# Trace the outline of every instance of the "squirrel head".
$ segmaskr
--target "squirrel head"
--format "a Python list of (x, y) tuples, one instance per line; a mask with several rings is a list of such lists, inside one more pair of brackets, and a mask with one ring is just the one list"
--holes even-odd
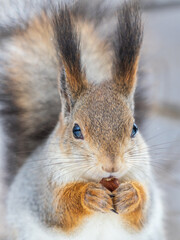
[(86, 169), (89, 167), (91, 174), (98, 175), (100, 178), (114, 175), (121, 176), (130, 169), (129, 158), (134, 153), (137, 155), (138, 148), (142, 140), (139, 134), (136, 135), (138, 129), (135, 123), (134, 116), (134, 93), (136, 85), (136, 76), (140, 49), (142, 41), (142, 31), (140, 14), (137, 2), (132, 1), (127, 4), (126, 2), (119, 11), (117, 28), (113, 44), (113, 52), (114, 52), (112, 68), (112, 77), (96, 85), (88, 82), (85, 71), (81, 65), (80, 39), (73, 23), (73, 19), (68, 9), (60, 10), (55, 16), (54, 21), (55, 37), (57, 41), (57, 47), (59, 55), (61, 70), (59, 85), (62, 107), (62, 111), (60, 115), (60, 127), (59, 131), (60, 137), (60, 147), (63, 153), (72, 158), (72, 156), (86, 162)]

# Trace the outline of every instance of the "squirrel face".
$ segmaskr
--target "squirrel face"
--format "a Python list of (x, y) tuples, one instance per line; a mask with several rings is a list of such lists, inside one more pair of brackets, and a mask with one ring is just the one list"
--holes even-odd
[[(132, 133), (134, 121), (133, 114), (133, 109), (131, 109), (131, 105), (123, 95), (118, 92), (115, 84), (111, 81), (107, 81), (96, 86), (90, 86), (76, 103), (69, 118), (69, 121), (65, 122), (61, 119), (60, 128), (60, 136), (61, 142), (60, 146), (63, 153), (70, 157), (79, 155), (79, 159), (82, 159), (82, 165), (86, 160), (87, 168), (91, 166), (92, 170), (85, 177), (89, 178), (93, 176), (99, 178), (113, 176), (119, 177), (125, 174), (132, 165), (130, 163), (129, 155), (133, 156), (133, 152), (136, 156), (139, 152), (138, 147), (141, 141), (139, 134), (133, 137), (132, 138)], [(73, 132), (74, 126), (78, 126), (78, 134), (79, 138), (75, 137)]]
[(62, 111), (60, 117), (60, 147), (62, 152), (72, 159), (73, 156), (85, 165), (84, 177), (90, 178), (99, 178), (113, 176), (121, 177), (132, 165), (130, 162), (130, 155), (137, 156), (140, 151), (140, 145), (144, 142), (138, 133), (136, 138), (132, 138), (132, 133), (134, 121), (133, 114), (133, 99), (136, 83), (136, 75), (140, 48), (142, 40), (142, 33), (140, 17), (138, 11), (132, 11), (126, 9), (125, 17), (121, 19), (121, 15), (125, 13), (120, 11), (112, 52), (114, 52), (112, 59), (112, 74), (111, 79), (97, 85), (90, 84), (87, 79), (85, 70), (82, 68), (81, 57), (80, 40), (74, 26), (70, 11), (66, 9), (61, 12), (56, 13), (54, 19), (53, 24), (54, 34), (56, 39), (58, 56), (60, 57), (60, 67), (61, 65), (59, 87), (62, 106)]

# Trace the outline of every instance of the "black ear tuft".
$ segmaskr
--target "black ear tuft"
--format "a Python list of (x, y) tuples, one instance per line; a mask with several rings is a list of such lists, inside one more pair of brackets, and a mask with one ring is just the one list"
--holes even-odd
[(80, 39), (78, 35), (74, 24), (73, 23), (73, 17), (72, 17), (70, 12), (66, 6), (62, 9), (59, 6), (59, 9), (54, 10), (53, 15), (53, 26), (54, 34), (57, 45), (57, 51), (59, 54), (59, 60), (63, 63), (65, 71), (67, 89), (72, 101), (75, 101), (87, 84), (84, 71), (82, 71), (81, 67), (80, 44)]
[(143, 32), (142, 29), (141, 16), (140, 5), (139, 1), (133, 0), (124, 3), (118, 13), (118, 24), (116, 33), (113, 45), (114, 49), (113, 77), (116, 83), (120, 88), (122, 93), (127, 96), (133, 92), (135, 87), (136, 79), (136, 75), (138, 63), (139, 54), (142, 41)]
[(73, 23), (72, 18), (68, 9), (66, 5), (63, 9), (56, 10), (53, 20), (54, 30), (55, 36), (60, 53), (60, 54), (63, 59), (64, 63), (68, 65), (69, 71), (73, 72), (74, 68), (76, 68), (79, 72), (81, 71), (80, 60), (80, 40)]

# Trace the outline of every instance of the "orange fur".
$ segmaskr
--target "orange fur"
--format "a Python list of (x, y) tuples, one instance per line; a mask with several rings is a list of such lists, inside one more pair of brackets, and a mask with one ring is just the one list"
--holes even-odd
[(62, 189), (55, 189), (54, 196), (54, 205), (56, 212), (56, 216), (58, 224), (63, 230), (67, 232), (71, 231), (77, 226), (81, 223), (83, 218), (91, 213), (88, 209), (83, 207), (82, 202), (82, 195), (85, 191), (85, 183), (70, 183), (72, 184), (68, 184)]
[(66, 77), (66, 81), (67, 81), (72, 92), (71, 91), (71, 95), (73, 91), (74, 92), (76, 97), (76, 95), (79, 96), (83, 89), (86, 89), (88, 85), (87, 79), (85, 78), (85, 74), (78, 71), (79, 70), (75, 67), (74, 69), (73, 67), (73, 72), (71, 72), (72, 70), (70, 70), (68, 64), (65, 64), (67, 63), (63, 60), (63, 56), (62, 59), (62, 60), (65, 67)]
[(145, 215), (144, 210), (144, 206), (147, 198), (146, 193), (146, 192), (143, 186), (138, 183), (138, 182), (133, 181), (131, 182), (123, 183), (122, 186), (120, 185), (119, 189), (115, 191), (116, 197), (115, 195), (114, 202), (115, 208), (117, 212), (119, 212), (121, 216), (125, 221), (132, 229), (139, 230), (142, 228), (144, 220)]
[(135, 62), (131, 68), (132, 69), (128, 69), (128, 65), (127, 67), (128, 71), (124, 73), (121, 77), (116, 75), (114, 76), (114, 80), (116, 84), (117, 88), (124, 96), (128, 96), (134, 92), (136, 86), (137, 78), (137, 73), (139, 60), (139, 56), (138, 55), (135, 61)]
[(139, 230), (143, 227), (144, 217), (144, 211), (143, 211), (145, 200), (146, 202), (146, 193), (143, 187), (139, 184), (135, 182), (132, 182), (133, 187), (136, 189), (138, 197), (138, 201), (133, 205), (132, 204), (129, 210), (129, 213), (125, 214), (123, 216), (125, 220), (129, 222), (132, 227), (137, 230)]
[(109, 195), (111, 193), (100, 184), (93, 183), (89, 182), (90, 183), (75, 182), (77, 183), (71, 183), (67, 184), (64, 188), (59, 189), (57, 186), (54, 191), (54, 205), (56, 216), (56, 227), (60, 227), (64, 231), (68, 233), (72, 231), (79, 225), (83, 222), (84, 217), (91, 215), (94, 211), (109, 212), (112, 208), (112, 201)]
[[(12, 43), (14, 47), (10, 50), (10, 54), (9, 63), (7, 64), (9, 76), (11, 83), (8, 87), (10, 90), (16, 105), (21, 111), (20, 117), (20, 121), (24, 124), (25, 131), (28, 135), (35, 131), (28, 126), (36, 126), (37, 118), (34, 120), (32, 116), (34, 116), (33, 113), (39, 111), (37, 100), (39, 103), (42, 98), (40, 97), (39, 90), (43, 91), (42, 88), (43, 86), (45, 91), (44, 95), (48, 94), (47, 93), (47, 89), (53, 89), (53, 82), (49, 80), (44, 83), (44, 87), (41, 83), (40, 78), (43, 72), (44, 76), (42, 77), (52, 76), (56, 79), (56, 69), (57, 65), (56, 52), (54, 46), (53, 39), (53, 31), (48, 18), (44, 13), (39, 17), (33, 19), (25, 30), (18, 29), (12, 39)], [(59, 97), (57, 92), (55, 96), (55, 100), (58, 104)], [(49, 67), (45, 69), (45, 64)], [(49, 72), (48, 68), (51, 70)], [(39, 97), (40, 99), (36, 99)]]

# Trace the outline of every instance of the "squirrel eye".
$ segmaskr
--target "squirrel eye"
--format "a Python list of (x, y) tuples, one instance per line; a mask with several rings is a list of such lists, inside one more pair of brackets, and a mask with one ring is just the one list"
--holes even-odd
[(134, 122), (133, 127), (131, 135), (131, 138), (134, 138), (138, 131), (138, 128), (136, 124)]
[(83, 135), (82, 134), (81, 130), (78, 124), (74, 124), (73, 131), (73, 136), (77, 139), (84, 139)]

